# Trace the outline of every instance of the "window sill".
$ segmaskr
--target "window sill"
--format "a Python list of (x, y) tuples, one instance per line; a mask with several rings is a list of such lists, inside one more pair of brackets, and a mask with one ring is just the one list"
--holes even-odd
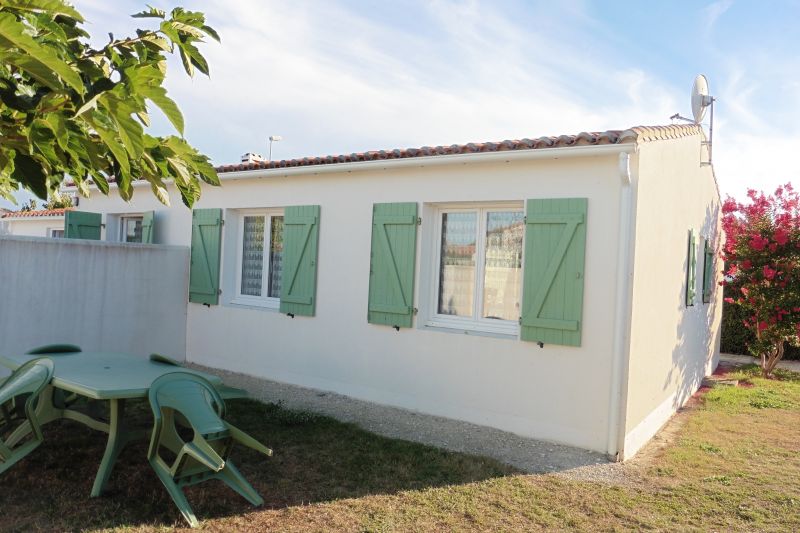
[(432, 319), (426, 322), (423, 326), (424, 329), (465, 335), (480, 336), (515, 340), (519, 338), (519, 326), (515, 324), (500, 325), (493, 327), (480, 327), (483, 325), (472, 322), (457, 323), (459, 321), (452, 321)]
[(236, 298), (228, 302), (226, 305), (233, 307), (250, 309), (255, 310), (276, 312), (279, 311), (280, 304), (280, 300), (276, 299), (273, 301), (268, 301), (252, 299)]

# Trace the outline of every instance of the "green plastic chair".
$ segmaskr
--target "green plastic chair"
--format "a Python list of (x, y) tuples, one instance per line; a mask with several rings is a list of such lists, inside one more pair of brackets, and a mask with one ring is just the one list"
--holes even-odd
[[(244, 389), (223, 385), (217, 385), (216, 389), (224, 400), (249, 398), (249, 393)], [(181, 362), (164, 355), (156, 353), (152, 353), (149, 357), (150, 361), (184, 368), (184, 366)]]
[(83, 351), (79, 346), (68, 344), (52, 344), (50, 345), (46, 345), (34, 348), (26, 352), (26, 354), (33, 355), (55, 355), (67, 353), (75, 353)]
[[(0, 387), (0, 412), (2, 416), (0, 423), (0, 475), (40, 445), (43, 440), (41, 427), (35, 415), (36, 402), (44, 388), (49, 384), (55, 367), (50, 359), (38, 358), (27, 362), (14, 371), (3, 383)], [(32, 431), (32, 438), (20, 443), (8, 443), (6, 439), (22, 424), (30, 424)]]
[[(245, 479), (229, 458), (233, 443), (238, 442), (268, 456), (272, 456), (272, 451), (242, 431), (223, 420), (225, 413), (224, 401), (213, 385), (202, 377), (186, 372), (175, 371), (161, 376), (153, 382), (149, 391), (149, 400), (154, 416), (154, 425), (148, 453), (148, 460), (180, 511), (192, 528), (198, 526), (198, 521), (181, 488), (212, 479), (221, 480), (255, 506), (263, 505), (263, 499)], [(195, 432), (191, 441), (185, 441), (179, 433), (176, 419), (181, 419), (181, 426), (185, 424)], [(162, 448), (169, 450), (176, 458), (169, 463), (161, 455)]]

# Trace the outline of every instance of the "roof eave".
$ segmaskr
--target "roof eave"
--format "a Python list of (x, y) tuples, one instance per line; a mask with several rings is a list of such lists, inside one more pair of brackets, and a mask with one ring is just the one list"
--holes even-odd
[(269, 177), (285, 177), (303, 175), (315, 175), (333, 173), (346, 173), (407, 168), (420, 168), (436, 166), (476, 163), (482, 164), (487, 163), (570, 158), (607, 156), (623, 153), (634, 153), (637, 145), (634, 141), (614, 144), (592, 145), (516, 150), (459, 154), (433, 155), (429, 156), (326, 164), (219, 172), (220, 181)]

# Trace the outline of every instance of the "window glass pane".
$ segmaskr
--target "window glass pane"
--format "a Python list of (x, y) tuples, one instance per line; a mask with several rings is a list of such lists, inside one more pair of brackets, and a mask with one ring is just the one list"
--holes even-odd
[(475, 281), (477, 222), (477, 212), (467, 213), (442, 213), (442, 220), (441, 261), (439, 274), (440, 280), (439, 287), (438, 314), (473, 317), (473, 298)]
[(131, 243), (142, 243), (142, 218), (123, 218), (123, 228), (124, 234), (123, 241)]
[(264, 216), (244, 216), (243, 233), (241, 288), (241, 295), (261, 296), (264, 253), (264, 242), (265, 220)]
[(281, 294), (282, 265), (283, 237), (283, 216), (272, 216), (271, 221), (270, 248), (269, 259), (269, 274), (268, 297), (280, 298)]
[(524, 226), (524, 214), (520, 212), (489, 212), (487, 215), (483, 307), (483, 318), (517, 320), (520, 315), (520, 289), (522, 269), (522, 253)]

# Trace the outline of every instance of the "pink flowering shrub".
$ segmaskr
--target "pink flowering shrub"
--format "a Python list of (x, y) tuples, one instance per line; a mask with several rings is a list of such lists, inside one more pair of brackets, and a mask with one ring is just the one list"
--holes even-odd
[(748, 202), (740, 203), (729, 196), (723, 204), (723, 228), (727, 237), (723, 255), (727, 268), (724, 284), (728, 285), (726, 303), (740, 306), (744, 312), (743, 326), (753, 331), (756, 339), (747, 346), (751, 353), (760, 358), (763, 375), (771, 378), (774, 368), (783, 356), (786, 344), (800, 345), (800, 196), (789, 183), (775, 190), (774, 195), (767, 196), (762, 192), (748, 190)]

